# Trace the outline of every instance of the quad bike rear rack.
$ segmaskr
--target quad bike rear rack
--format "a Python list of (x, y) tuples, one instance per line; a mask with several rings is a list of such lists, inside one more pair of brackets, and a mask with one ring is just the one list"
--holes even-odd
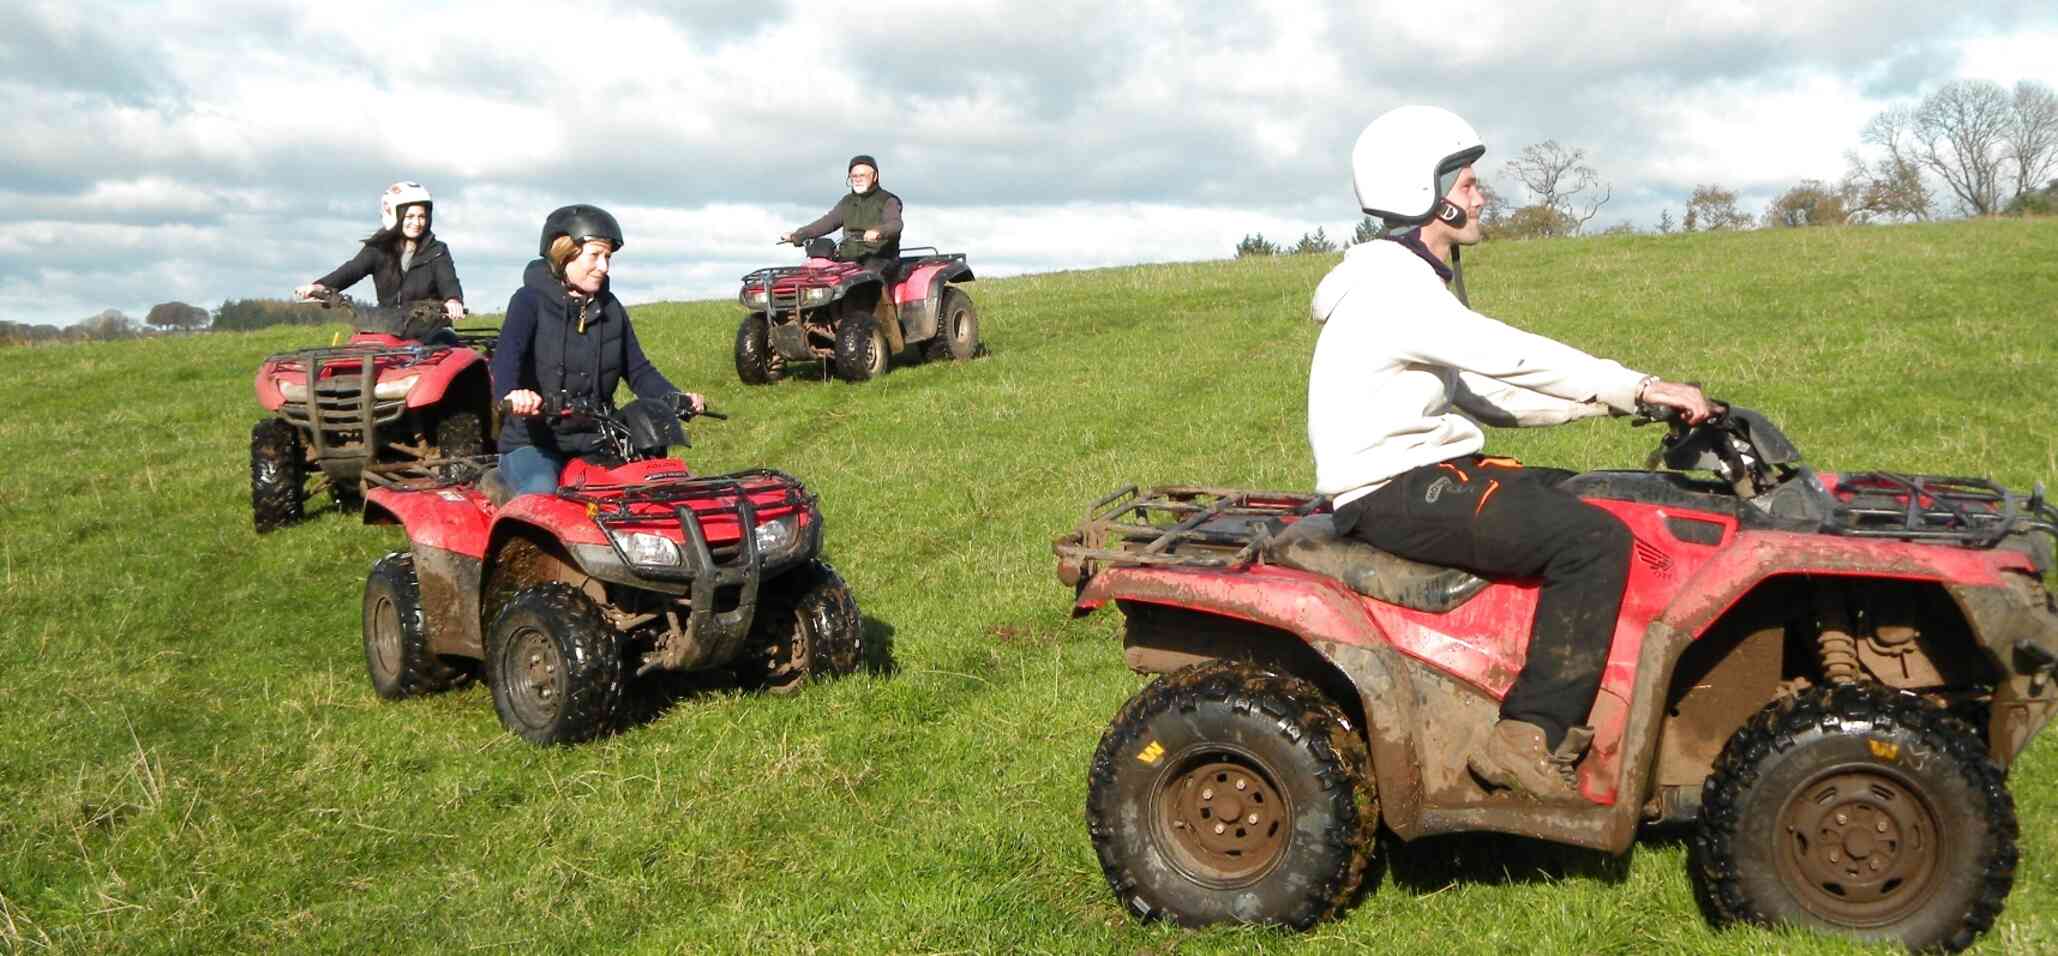
[(1840, 477), (1834, 495), (1837, 502), (1823, 530), (1838, 535), (1934, 541), (1981, 549), (1994, 548), (2014, 533), (2043, 534), (2058, 540), (2058, 509), (2047, 502), (2040, 482), (2029, 496), (2018, 495), (1987, 479), (1914, 475), (1886, 472), (1866, 472)]
[(1329, 500), (1322, 495), (1191, 486), (1161, 486), (1143, 490), (1129, 484), (1092, 503), (1078, 528), (1053, 540), (1053, 549), (1064, 564), (1081, 569), (1081, 580), (1095, 572), (1095, 565), (1232, 569), (1248, 566), (1271, 536), (1293, 520), (1323, 511)]

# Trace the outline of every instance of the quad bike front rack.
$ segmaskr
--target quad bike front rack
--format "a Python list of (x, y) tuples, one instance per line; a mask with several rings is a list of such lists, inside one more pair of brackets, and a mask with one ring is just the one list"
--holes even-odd
[[(638, 575), (656, 581), (687, 583), (690, 603), (683, 626), (672, 620), (682, 639), (667, 645), (683, 655), (690, 648), (712, 648), (724, 658), (749, 635), (765, 566), (756, 535), (758, 509), (787, 507), (797, 514), (811, 508), (815, 500), (795, 478), (774, 469), (754, 469), (719, 476), (658, 479), (636, 486), (588, 486), (559, 488), (559, 498), (583, 505), (622, 565)], [(614, 533), (623, 526), (644, 526), (669, 518), (677, 521), (686, 538), (681, 565), (657, 565), (633, 562)], [(734, 545), (711, 546), (702, 527), (702, 515), (725, 512), (734, 516), (740, 533)], [(717, 610), (717, 591), (734, 587), (735, 602), (728, 611)], [(759, 505), (750, 495), (780, 490), (780, 500)], [(678, 667), (680, 660), (651, 660), (644, 667)], [(724, 498), (731, 500), (726, 507), (694, 508)]]
[(1250, 565), (1268, 539), (1296, 519), (1323, 511), (1329, 501), (1326, 496), (1285, 492), (1257, 491), (1194, 486), (1163, 486), (1143, 490), (1129, 484), (1092, 503), (1078, 528), (1053, 540), (1053, 549), (1064, 565), (1080, 572), (1079, 581), (1095, 573), (1096, 565), (1233, 569)]
[(2014, 533), (2041, 534), (2058, 540), (2058, 509), (2047, 502), (2040, 482), (2029, 496), (2013, 494), (1992, 481), (1977, 478), (1913, 475), (1882, 471), (1853, 474), (1840, 478), (1834, 495), (1838, 500), (1824, 531), (1845, 536), (1937, 541), (1981, 549), (1993, 548)]

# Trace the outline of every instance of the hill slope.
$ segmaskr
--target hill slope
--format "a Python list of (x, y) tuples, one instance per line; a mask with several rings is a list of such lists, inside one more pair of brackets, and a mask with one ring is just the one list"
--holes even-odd
[[(592, 746), (539, 751), (501, 732), (483, 687), (405, 705), (379, 702), (363, 677), (358, 608), (365, 570), (401, 537), (321, 509), (309, 522), (259, 540), (250, 532), (246, 471), (252, 372), (263, 355), (331, 337), (308, 328), (0, 351), (0, 820), (0, 950), (470, 950), (1303, 952), (1345, 944), (1388, 952), (1508, 951), (1849, 952), (1840, 941), (1708, 932), (1693, 906), (1678, 842), (1649, 841), (1624, 861), (1502, 838), (1439, 839), (1393, 849), (1365, 901), (1307, 938), (1231, 929), (1196, 934), (1129, 922), (1107, 894), (1081, 823), (1086, 764), (1107, 718), (1143, 681), (1121, 667), (1117, 613), (1072, 622), (1047, 546), (1093, 498), (1126, 481), (1308, 487), (1302, 382), (1315, 333), (1305, 302), (1334, 257), (1291, 257), (1056, 274), (975, 283), (990, 359), (901, 370), (861, 387), (799, 380), (754, 390), (736, 384), (729, 357), (738, 310), (729, 302), (638, 306), (638, 333), (674, 382), (707, 393), (735, 419), (696, 428), (690, 458), (702, 472), (771, 464), (806, 478), (825, 502), (829, 549), (875, 633), (891, 636), (900, 670), (773, 700), (717, 691), (685, 695), (650, 721)], [(2058, 474), (2048, 387), (2058, 373), (2058, 221), (2001, 222), (1489, 244), (1467, 259), (1476, 306), (1493, 315), (1770, 413), (1817, 463), (1990, 475), (2017, 486)], [(1983, 951), (2058, 950), (2058, 743), (2035, 743), (2013, 780), (2023, 825), (2023, 865), (2008, 910)], [(1639, 463), (1654, 434), (1602, 422), (1491, 438), (1494, 451), (1575, 468)]]

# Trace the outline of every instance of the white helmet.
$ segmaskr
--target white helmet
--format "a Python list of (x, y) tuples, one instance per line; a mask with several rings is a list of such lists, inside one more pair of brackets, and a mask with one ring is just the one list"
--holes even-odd
[(1391, 224), (1420, 225), (1435, 215), (1461, 170), (1481, 157), (1486, 149), (1478, 133), (1463, 119), (1442, 108), (1410, 105), (1390, 110), (1367, 125), (1358, 137), (1351, 153), (1354, 188), (1362, 210)]
[(392, 229), (398, 224), (399, 210), (406, 205), (417, 204), (432, 207), (433, 203), (429, 192), (420, 184), (409, 180), (393, 183), (382, 195), (380, 201), (382, 229)]

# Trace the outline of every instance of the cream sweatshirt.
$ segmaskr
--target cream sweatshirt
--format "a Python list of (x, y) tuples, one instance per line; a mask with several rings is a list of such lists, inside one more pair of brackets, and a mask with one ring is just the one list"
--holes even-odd
[(1312, 301), (1313, 318), (1324, 325), (1313, 354), (1308, 391), (1308, 435), (1316, 463), (1316, 489), (1340, 506), (1372, 492), (1406, 470), (1478, 452), (1484, 445), (1483, 424), (1505, 427), (1552, 425), (1612, 412), (1631, 413), (1644, 374), (1469, 310), (1452, 295), (1429, 263), (1399, 242), (1379, 240), (1354, 246), (1318, 286)]

